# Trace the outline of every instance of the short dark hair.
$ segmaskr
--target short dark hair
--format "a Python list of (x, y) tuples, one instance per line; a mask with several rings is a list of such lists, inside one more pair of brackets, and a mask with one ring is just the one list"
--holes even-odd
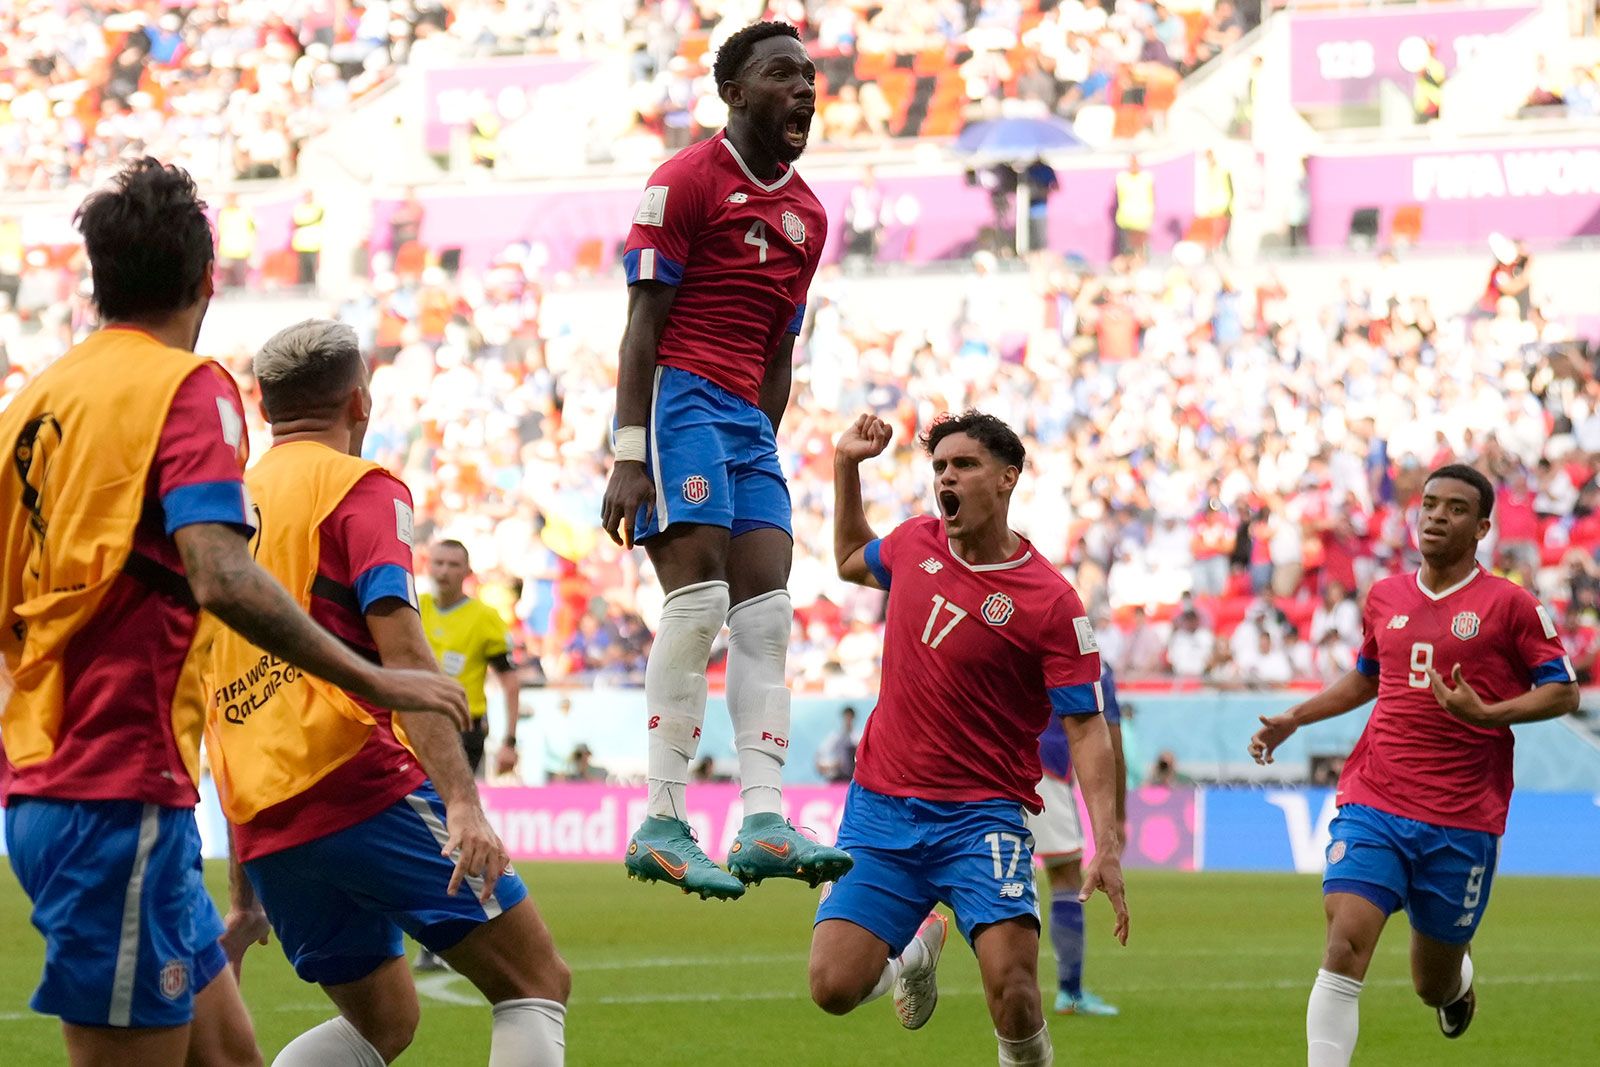
[(786, 36), (801, 42), (801, 35), (794, 25), (779, 21), (758, 21), (750, 24), (737, 31), (726, 40), (717, 51), (713, 67), (713, 78), (718, 91), (728, 82), (736, 80), (740, 72), (749, 60), (755, 45), (764, 40), (780, 36)]
[(470, 554), (467, 548), (461, 541), (454, 539), (442, 539), (435, 544), (435, 550), (442, 548), (458, 550), (462, 553), (465, 563), (470, 568)]
[(203, 281), (211, 269), (214, 255), (212, 231), (195, 184), (185, 170), (146, 156), (127, 165), (113, 179), (110, 186), (89, 195), (75, 213), (74, 222), (84, 238), (91, 267), (94, 300), (103, 321), (134, 321), (163, 317), (188, 307), (199, 300)]
[(997, 417), (974, 410), (967, 410), (958, 416), (948, 413), (940, 417), (919, 438), (927, 453), (932, 456), (939, 442), (951, 434), (964, 433), (980, 443), (993, 455), (1007, 465), (1022, 469), (1026, 453), (1020, 438), (1006, 423)]
[(1438, 468), (1429, 473), (1424, 482), (1424, 487), (1437, 479), (1453, 479), (1469, 484), (1477, 490), (1479, 496), (1478, 515), (1479, 520), (1491, 518), (1495, 499), (1495, 490), (1488, 478), (1477, 469), (1465, 464), (1453, 463)]

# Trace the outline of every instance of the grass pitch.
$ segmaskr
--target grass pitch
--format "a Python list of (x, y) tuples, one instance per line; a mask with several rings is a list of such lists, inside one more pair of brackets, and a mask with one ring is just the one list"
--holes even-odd
[[(568, 1063), (581, 1067), (641, 1064), (650, 1067), (715, 1067), (764, 1063), (797, 1067), (993, 1064), (996, 1049), (970, 951), (953, 941), (941, 962), (941, 1004), (926, 1029), (904, 1032), (883, 1000), (840, 1020), (821, 1013), (806, 997), (806, 955), (816, 894), (797, 883), (767, 882), (736, 903), (718, 904), (627, 881), (620, 865), (524, 865), (520, 867), (575, 973), (568, 1032)], [(1090, 908), (1089, 985), (1124, 1012), (1115, 1018), (1051, 1018), (1058, 1064), (1276, 1066), (1304, 1062), (1304, 1005), (1320, 954), (1322, 918), (1316, 877), (1132, 872), (1129, 888), (1133, 935), (1125, 950), (1112, 943), (1110, 909), (1099, 899)], [(1500, 878), (1474, 951), (1479, 977), (1480, 1012), (1466, 1038), (1448, 1043), (1410, 990), (1404, 922), (1393, 923), (1366, 982), (1357, 1063), (1375, 1065), (1590, 1065), (1600, 1062), (1592, 999), (1600, 980), (1600, 919), (1593, 880)], [(32, 1015), (26, 1007), (42, 961), (42, 942), (28, 923), (28, 903), (7, 868), (0, 886), (0, 1065), (64, 1064), (56, 1021)], [(487, 1061), (490, 1014), (467, 982), (448, 974), (421, 977), (423, 1017), (416, 1041), (400, 1062), (421, 1065), (481, 1065)], [(275, 942), (246, 958), (244, 990), (267, 1061), (294, 1036), (332, 1013), (319, 990), (296, 980)], [(222, 899), (224, 868), (211, 864), (212, 890)], [(1047, 951), (1040, 964), (1043, 983), (1053, 987), (1053, 962)]]

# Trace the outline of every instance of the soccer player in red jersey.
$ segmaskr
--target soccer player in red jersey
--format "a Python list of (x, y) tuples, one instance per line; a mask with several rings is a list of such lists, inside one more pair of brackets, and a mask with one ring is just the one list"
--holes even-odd
[(195, 818), (197, 761), (204, 707), (191, 651), (203, 609), (285, 661), (387, 706), (465, 717), (465, 695), (434, 671), (385, 671), (350, 650), (313, 622), (249, 555), (253, 516), (241, 479), (247, 446), (239, 391), (224, 370), (191, 354), (212, 293), (213, 245), (204, 205), (187, 173), (148, 158), (130, 164), (78, 210), (102, 327), (27, 385), (0, 417), (0, 438), (17, 462), (0, 475), (4, 497), (0, 617), (6, 665), (17, 687), (1, 713), (8, 855), (48, 947), (33, 1009), (60, 1017), (69, 1058), (76, 1067), (260, 1064), (251, 1024), (224, 956), (265, 933), (260, 916), (231, 914), (224, 924), (204, 887)]
[(1364, 977), (1388, 917), (1404, 906), (1412, 928), (1413, 986), (1449, 1039), (1462, 1036), (1476, 1011), (1470, 942), (1487, 906), (1513, 786), (1513, 724), (1558, 718), (1578, 708), (1576, 677), (1549, 614), (1527, 590), (1485, 572), (1474, 559), (1478, 543), (1488, 533), (1495, 494), (1487, 477), (1469, 466), (1454, 464), (1433, 471), (1424, 484), (1417, 537), (1424, 561), (1418, 572), (1381, 579), (1369, 592), (1363, 616), (1364, 640), (1355, 669), (1323, 692), (1278, 716), (1264, 717), (1248, 751), (1262, 765), (1298, 727), (1349, 712), (1376, 698), (1376, 706), (1340, 777), (1323, 884), (1328, 933), (1324, 956), (1309, 1001), (1306, 1023), (1309, 1067), (1344, 1067), (1350, 1063), (1358, 1033), (1358, 1000)]
[[(822, 207), (792, 165), (804, 150), (815, 107), (815, 69), (792, 25), (760, 21), (733, 34), (717, 53), (713, 74), (730, 114), (725, 132), (681, 152), (653, 173), (628, 236), (625, 257), (630, 302), (618, 373), (615, 464), (604, 495), (602, 526), (619, 545), (643, 544), (666, 594), (645, 677), (648, 726), (648, 814), (628, 845), (629, 876), (674, 884), (704, 897), (734, 898), (766, 877), (794, 877), (817, 885), (849, 869), (850, 856), (799, 835), (782, 815), (781, 777), (789, 739), (790, 708), (784, 668), (794, 612), (786, 589), (792, 554), (790, 501), (774, 438), (790, 393), (793, 348), (827, 232)], [(745, 818), (724, 872), (697, 847), (686, 820), (685, 787), (703, 722), (710, 648), (725, 621), (728, 627), (727, 701), (738, 751)]]
[(993, 416), (972, 412), (936, 422), (923, 439), (932, 460), (940, 516), (913, 518), (880, 540), (865, 520), (858, 467), (887, 447), (892, 431), (881, 419), (865, 414), (840, 438), (835, 452), (835, 552), (841, 578), (889, 592), (879, 702), (865, 726), (837, 842), (855, 858), (855, 867), (825, 892), (817, 913), (810, 959), (811, 996), (825, 1011), (841, 1015), (893, 988), (899, 1021), (910, 1030), (925, 1025), (937, 1002), (935, 969), (945, 941), (946, 921), (932, 906), (946, 902), (977, 957), (1003, 1065), (1043, 1065), (1054, 1061), (1036, 976), (1040, 929), (1027, 812), (1041, 811), (1039, 735), (1053, 714), (1063, 721), (1095, 832), (1097, 852), (1085, 871), (1081, 900), (1100, 887), (1113, 901), (1118, 941), (1127, 941), (1128, 917), (1123, 894), (1111, 738), (1102, 713), (1099, 653), (1092, 628), (1073, 586), (1007, 524), (1010, 498), (1024, 463), (1024, 447), (1011, 429)]

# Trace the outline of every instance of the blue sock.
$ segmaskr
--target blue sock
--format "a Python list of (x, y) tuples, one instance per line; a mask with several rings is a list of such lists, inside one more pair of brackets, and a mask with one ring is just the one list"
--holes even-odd
[(1057, 962), (1059, 988), (1074, 997), (1081, 995), (1082, 989), (1081, 981), (1085, 948), (1083, 906), (1079, 900), (1077, 890), (1055, 891), (1052, 897), (1050, 927), (1050, 936)]

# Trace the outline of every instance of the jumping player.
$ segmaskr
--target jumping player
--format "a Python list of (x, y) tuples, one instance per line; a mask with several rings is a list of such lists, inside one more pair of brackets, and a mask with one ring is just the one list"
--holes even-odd
[(434, 672), (386, 671), (355, 654), (315, 624), (251, 557), (247, 540), (254, 523), (241, 480), (247, 441), (240, 395), (226, 371), (191, 354), (212, 293), (213, 244), (204, 205), (187, 173), (148, 158), (130, 164), (78, 209), (102, 327), (27, 385), (0, 416), (0, 438), (10, 457), (0, 468), (5, 530), (0, 573), (0, 646), (15, 689), (1, 712), (8, 854), (47, 945), (45, 969), (31, 1007), (58, 1016), (73, 1065), (259, 1064), (252, 1028), (217, 938), (234, 948), (262, 935), (259, 916), (232, 913), (224, 924), (203, 885), (195, 808), (204, 704), (194, 643), (202, 608), (281, 659), (386, 706), (465, 716), (465, 694)]
[[(402, 928), (476, 985), (493, 1004), (491, 1062), (554, 1067), (562, 1062), (569, 972), (481, 806), (459, 733), (440, 716), (391, 712), (336, 686), (274, 667), (270, 657), (239, 635), (220, 633), (212, 645), (208, 674), (215, 688), (205, 732), (222, 804), (234, 827), (235, 857), (245, 876), (233, 879), (236, 911), (262, 907), (300, 978), (321, 984), (340, 1014), (300, 1035), (279, 1053), (274, 1067), (383, 1067), (408, 1047), (419, 1019), (416, 991), (402, 954)], [(308, 320), (279, 332), (265, 344), (253, 362), (274, 444), (245, 477), (261, 523), (254, 550), (260, 563), (293, 590), (313, 617), (364, 657), (431, 672), (439, 671), (420, 621), (411, 569), (413, 525), (411, 495), (400, 481), (358, 455), (372, 405), (355, 331), (329, 320)]]
[[(1043, 774), (1038, 787), (1044, 810), (1027, 821), (1035, 841), (1035, 852), (1046, 868), (1052, 892), (1049, 933), (1057, 964), (1058, 987), (1053, 1009), (1056, 1014), (1110, 1016), (1119, 1014), (1118, 1009), (1084, 988), (1082, 982), (1085, 949), (1083, 904), (1081, 900), (1083, 836), (1074, 795), (1071, 751), (1062, 719), (1053, 716), (1038, 740)], [(1115, 773), (1115, 825), (1120, 839), (1126, 840), (1126, 773), (1119, 708), (1112, 668), (1103, 662), (1100, 683), (1105, 719), (1110, 733)]]
[(1086, 869), (1080, 900), (1103, 888), (1116, 910), (1116, 937), (1125, 944), (1128, 928), (1114, 811), (1113, 754), (1101, 707), (1099, 655), (1092, 628), (1071, 585), (1008, 526), (1009, 502), (1024, 463), (1024, 447), (1011, 429), (994, 417), (972, 412), (935, 423), (923, 439), (932, 460), (940, 516), (914, 518), (879, 540), (866, 522), (858, 466), (887, 447), (892, 430), (875, 416), (863, 415), (836, 446), (835, 553), (841, 578), (889, 591), (880, 698), (863, 734), (838, 840), (856, 865), (822, 896), (810, 954), (810, 995), (825, 1011), (841, 1015), (893, 988), (897, 1015), (908, 1030), (924, 1026), (937, 1004), (936, 966), (946, 938), (946, 919), (929, 909), (945, 902), (977, 957), (1003, 1065), (1048, 1065), (1054, 1058), (1036, 977), (1040, 931), (1026, 813), (1040, 811), (1038, 737), (1051, 715), (1063, 718), (1096, 834), (1097, 853)]
[(1262, 765), (1298, 727), (1344, 714), (1376, 698), (1377, 704), (1341, 775), (1323, 885), (1328, 934), (1323, 960), (1309, 998), (1306, 1027), (1309, 1067), (1345, 1067), (1351, 1060), (1358, 1033), (1358, 996), (1387, 917), (1404, 907), (1412, 928), (1411, 955), (1414, 987), (1447, 1038), (1460, 1038), (1472, 1021), (1476, 1004), (1470, 943), (1487, 907), (1513, 785), (1513, 724), (1555, 719), (1578, 708), (1576, 677), (1549, 614), (1526, 590), (1481, 570), (1474, 557), (1479, 542), (1489, 531), (1495, 493), (1487, 477), (1470, 467), (1454, 463), (1431, 472), (1424, 485), (1417, 534), (1423, 562), (1418, 572), (1386, 578), (1372, 586), (1363, 615), (1364, 641), (1354, 670), (1316, 696), (1278, 716), (1264, 717), (1248, 748)]
[[(781, 780), (791, 721), (785, 666), (793, 613), (786, 587), (792, 558), (791, 507), (774, 440), (790, 391), (793, 347), (826, 234), (826, 214), (792, 165), (804, 150), (815, 109), (815, 69), (792, 25), (760, 21), (733, 34), (717, 53), (713, 73), (729, 114), (727, 130), (678, 154), (652, 175), (627, 240), (628, 316), (619, 360), (614, 467), (603, 502), (602, 526), (619, 545), (644, 544), (666, 595), (646, 673), (648, 733), (648, 814), (627, 847), (626, 868), (633, 878), (665, 881), (704, 897), (735, 898), (768, 876), (794, 877), (815, 885), (849, 869), (849, 855), (802, 837), (782, 816)], [(724, 872), (697, 847), (686, 819), (685, 787), (703, 722), (710, 648), (725, 621), (729, 628), (727, 701), (737, 744), (745, 818)]]

